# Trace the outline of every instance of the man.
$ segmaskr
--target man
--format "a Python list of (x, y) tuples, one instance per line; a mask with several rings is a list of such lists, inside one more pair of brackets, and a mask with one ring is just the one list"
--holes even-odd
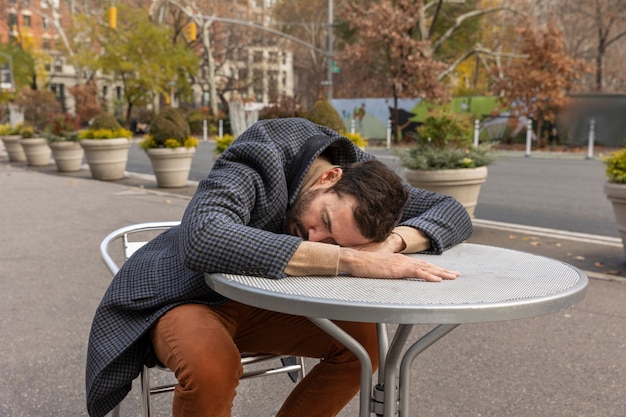
[[(205, 271), (255, 275), (279, 280), (287, 275), (330, 275), (341, 273), (367, 277), (393, 278), (416, 277), (431, 281), (454, 279), (460, 274), (399, 253), (425, 251), (437, 253), (470, 237), (472, 224), (464, 208), (453, 198), (405, 186), (395, 174), (336, 132), (303, 119), (278, 119), (258, 122), (241, 135), (216, 162), (211, 172), (200, 184), (183, 217), (181, 225), (153, 239), (126, 262), (109, 287), (94, 318), (88, 350), (86, 382), (88, 411), (92, 417), (101, 417), (124, 398), (143, 363), (159, 361), (175, 371), (179, 383), (174, 394), (173, 416), (229, 417), (241, 369), (239, 351), (248, 351), (323, 358), (294, 389), (277, 415), (281, 417), (335, 416), (358, 391), (360, 367), (354, 355), (304, 318), (260, 310), (228, 300), (209, 289), (204, 280)], [(337, 323), (365, 347), (377, 367), (376, 326), (367, 323)]]

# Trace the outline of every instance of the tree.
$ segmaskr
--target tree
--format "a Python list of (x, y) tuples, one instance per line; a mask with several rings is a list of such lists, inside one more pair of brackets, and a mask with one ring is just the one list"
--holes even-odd
[(423, 10), (423, 3), (410, 0), (400, 0), (392, 1), (384, 0), (366, 7), (360, 4), (350, 3), (344, 13), (344, 18), (354, 35), (344, 47), (341, 57), (342, 63), (354, 63), (350, 69), (358, 76), (353, 79), (361, 85), (359, 93), (373, 94), (385, 91), (390, 92), (394, 100), (394, 140), (398, 141), (400, 128), (398, 121), (397, 100), (402, 97), (423, 98), (430, 100), (444, 99), (448, 97), (447, 89), (436, 76), (448, 66), (433, 59), (430, 40), (422, 40), (418, 33), (418, 19)]
[(533, 28), (527, 20), (521, 26), (518, 31), (522, 40), (520, 51), (528, 58), (512, 61), (504, 70), (504, 75), (493, 86), (494, 92), (499, 95), (502, 103), (506, 106), (514, 108), (521, 114), (535, 119), (537, 123), (537, 137), (541, 137), (541, 129), (545, 121), (554, 122), (557, 111), (565, 106), (569, 100), (568, 93), (574, 86), (575, 81), (589, 68), (584, 62), (570, 57), (565, 50), (561, 31), (557, 29), (554, 23), (549, 24), (543, 29)]
[(100, 34), (99, 41), (103, 49), (102, 54), (98, 59), (98, 65), (104, 72), (111, 75), (123, 84), (123, 97), (126, 104), (126, 122), (130, 123), (133, 106), (147, 104), (157, 93), (169, 98), (174, 88), (183, 93), (190, 91), (189, 80), (190, 74), (195, 74), (198, 69), (198, 58), (184, 43), (175, 41), (171, 27), (153, 24), (149, 19), (148, 12), (142, 8), (132, 8), (119, 4), (117, 29), (99, 26)]
[(626, 3), (622, 0), (588, 0), (582, 1), (562, 0), (558, 3), (560, 7), (561, 27), (566, 31), (572, 52), (581, 58), (585, 58), (593, 62), (595, 66), (593, 88), (596, 92), (603, 92), (607, 83), (607, 74), (612, 81), (617, 81), (623, 87), (626, 83), (624, 78), (623, 59), (618, 60), (618, 67), (611, 71), (607, 69), (607, 57), (610, 48), (614, 50), (616, 54), (623, 50), (623, 44), (619, 49), (620, 41), (626, 40)]
[[(297, 92), (306, 107), (314, 103), (323, 95), (324, 82), (327, 78), (328, 60), (327, 54), (321, 54), (319, 50), (326, 51), (328, 39), (328, 0), (281, 0), (274, 6), (273, 15), (277, 26), (283, 32), (303, 40), (318, 50), (296, 44), (290, 44), (294, 51), (294, 70), (298, 77)], [(341, 9), (344, 2), (343, 0), (334, 0), (334, 8)]]

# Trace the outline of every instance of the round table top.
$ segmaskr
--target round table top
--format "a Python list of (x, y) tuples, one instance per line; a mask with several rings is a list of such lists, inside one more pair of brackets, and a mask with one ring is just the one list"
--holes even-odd
[(523, 252), (482, 245), (462, 243), (439, 255), (411, 255), (450, 269), (461, 271), (461, 276), (455, 280), (435, 283), (414, 279), (381, 279), (346, 276), (320, 276), (288, 277), (278, 280), (243, 275), (221, 274), (207, 274), (206, 279), (209, 286), (220, 294), (237, 301), (264, 309), (296, 315), (363, 322), (442, 324), (499, 321), (531, 317), (554, 312), (572, 306), (583, 299), (588, 280), (580, 270), (561, 261)]

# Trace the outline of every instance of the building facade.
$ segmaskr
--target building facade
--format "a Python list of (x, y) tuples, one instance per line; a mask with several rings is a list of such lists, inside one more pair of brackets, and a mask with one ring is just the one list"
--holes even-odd
[[(291, 52), (285, 49), (276, 41), (265, 43), (258, 41), (269, 38), (261, 28), (271, 25), (271, 10), (275, 0), (231, 0), (205, 2), (203, 8), (194, 1), (194, 13), (210, 16), (225, 16), (233, 22), (217, 24), (212, 29), (213, 38), (218, 40), (211, 48), (230, 48), (231, 53), (216, 55), (215, 76), (209, 77), (207, 65), (203, 66), (194, 86), (193, 102), (185, 104), (196, 107), (209, 104), (208, 82), (214, 82), (220, 95), (227, 99), (241, 99), (269, 105), (273, 98), (283, 95), (292, 96), (294, 91), (293, 60)], [(49, 0), (0, 0), (0, 10), (4, 9), (6, 14), (0, 21), (0, 43), (16, 42), (36, 59), (36, 88), (46, 88), (54, 92), (65, 111), (73, 113), (75, 109), (74, 97), (68, 92), (71, 87), (81, 83), (81, 76), (68, 60), (71, 44), (67, 37), (72, 15), (78, 9), (73, 1)], [(115, 103), (123, 97), (122, 85), (109, 77), (97, 76), (99, 97), (112, 111)], [(250, 42), (237, 48), (219, 44), (231, 42), (228, 34), (237, 33), (241, 28), (250, 27), (250, 23), (257, 27), (247, 31), (254, 34)], [(145, 7), (152, 9), (156, 1), (146, 1)], [(174, 94), (174, 105), (181, 104)], [(166, 2), (160, 2), (166, 6), (173, 7)]]

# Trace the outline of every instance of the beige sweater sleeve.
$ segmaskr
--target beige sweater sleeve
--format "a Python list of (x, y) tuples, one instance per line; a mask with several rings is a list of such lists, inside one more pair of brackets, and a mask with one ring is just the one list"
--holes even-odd
[(399, 226), (394, 229), (393, 232), (399, 235), (404, 241), (406, 246), (400, 253), (415, 253), (420, 252), (426, 250), (430, 248), (430, 239), (422, 232), (414, 228), (406, 226)]
[(285, 268), (285, 273), (292, 276), (313, 275), (338, 275), (339, 255), (340, 246), (316, 242), (302, 241), (298, 248)]

